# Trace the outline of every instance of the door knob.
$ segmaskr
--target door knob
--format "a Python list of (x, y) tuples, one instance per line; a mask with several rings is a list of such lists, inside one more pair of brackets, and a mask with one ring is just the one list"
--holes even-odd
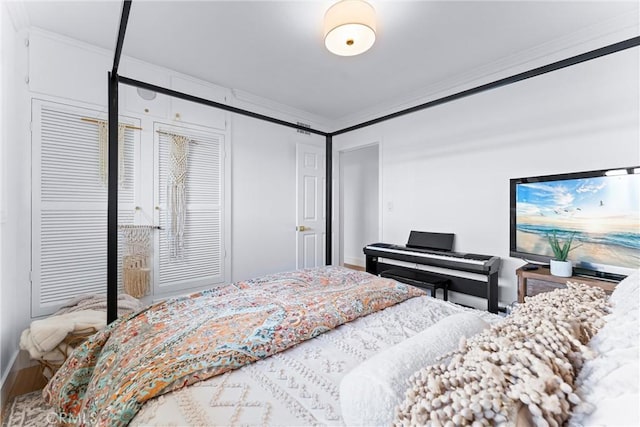
[(296, 229), (296, 230), (301, 232), (303, 231), (307, 231), (311, 229), (309, 227), (301, 226), (297, 226)]

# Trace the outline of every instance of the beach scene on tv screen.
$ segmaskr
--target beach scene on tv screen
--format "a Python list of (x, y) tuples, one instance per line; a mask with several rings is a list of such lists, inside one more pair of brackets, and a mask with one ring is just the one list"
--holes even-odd
[(640, 266), (640, 174), (635, 174), (517, 184), (516, 191), (516, 244), (518, 252), (552, 256), (547, 236), (555, 231), (561, 239), (569, 238), (573, 233), (575, 249), (570, 252), (569, 257), (574, 263), (583, 265), (592, 263), (633, 268)]

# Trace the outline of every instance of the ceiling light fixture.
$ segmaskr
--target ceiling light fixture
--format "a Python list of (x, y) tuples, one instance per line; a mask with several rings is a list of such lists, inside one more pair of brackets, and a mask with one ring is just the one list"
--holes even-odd
[(365, 52), (371, 48), (375, 41), (376, 35), (375, 10), (370, 4), (362, 0), (342, 0), (330, 7), (327, 11), (324, 18), (324, 33), (325, 45), (328, 50), (333, 53), (340, 56), (354, 56)]

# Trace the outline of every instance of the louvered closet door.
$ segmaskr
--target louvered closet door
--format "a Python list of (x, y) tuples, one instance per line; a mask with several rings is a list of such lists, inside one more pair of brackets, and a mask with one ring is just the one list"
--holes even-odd
[[(98, 129), (96, 124), (82, 121), (83, 117), (99, 117), (102, 112), (61, 104), (34, 100), (32, 107), (33, 117), (32, 148), (33, 163), (32, 182), (32, 312), (33, 316), (50, 314), (66, 301), (81, 294), (106, 294), (107, 241), (107, 190), (100, 180)], [(125, 179), (119, 190), (119, 223), (132, 223), (134, 210), (135, 166), (134, 160), (140, 138), (135, 131), (127, 130), (125, 136)], [(118, 280), (121, 289), (120, 270)]]
[(184, 250), (181, 259), (171, 259), (167, 229), (167, 179), (170, 166), (169, 159), (171, 136), (161, 133), (155, 132), (157, 149), (156, 186), (155, 192), (158, 209), (158, 224), (163, 228), (157, 235), (157, 239), (155, 259), (156, 263), (154, 267), (156, 294), (164, 294), (179, 290), (198, 287), (205, 287), (225, 281), (225, 262), (224, 185), (224, 134), (184, 126), (177, 127), (156, 122), (154, 131), (168, 132), (189, 137), (193, 142), (189, 144), (188, 167), (186, 186), (186, 218), (184, 230)]

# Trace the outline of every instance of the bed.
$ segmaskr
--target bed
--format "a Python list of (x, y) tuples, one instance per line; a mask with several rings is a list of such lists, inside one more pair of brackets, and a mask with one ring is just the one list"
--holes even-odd
[[(504, 320), (487, 312), (468, 309), (426, 296), (422, 291), (394, 281), (334, 266), (262, 277), (159, 303), (119, 320), (81, 346), (60, 370), (42, 393), (61, 423), (87, 425), (390, 425), (430, 424), (433, 420), (424, 414), (425, 400), (435, 397), (428, 394), (428, 382), (413, 374), (428, 365), (444, 368), (443, 354), (457, 360), (476, 345), (495, 335), (521, 322), (521, 329), (540, 314), (525, 308)], [(609, 311), (603, 294), (576, 286), (559, 295), (558, 312), (567, 301), (580, 313), (586, 306), (597, 320)], [(582, 398), (561, 415), (565, 421), (574, 412), (588, 420), (593, 413), (606, 418), (576, 387), (597, 383), (604, 375), (586, 363), (583, 371), (592, 375), (579, 380), (571, 376), (571, 393)], [(637, 276), (618, 301), (632, 301), (638, 294)], [(606, 321), (594, 320), (590, 325), (567, 329), (595, 333)], [(637, 327), (629, 348), (625, 354), (637, 354)], [(533, 412), (524, 414), (533, 424), (544, 425)], [(632, 311), (619, 302), (620, 309), (637, 317), (637, 300)], [(573, 355), (585, 345), (574, 340), (570, 342)], [(634, 391), (621, 393), (625, 399), (637, 397), (637, 384)], [(160, 326), (174, 328), (171, 334), (157, 333)], [(213, 313), (214, 322), (199, 316), (204, 313)], [(195, 340), (181, 339), (196, 332)], [(548, 305), (545, 295), (536, 299)], [(223, 319), (226, 327), (213, 326)], [(590, 395), (596, 394), (597, 385), (588, 391)], [(235, 344), (230, 344), (229, 337), (236, 337)], [(442, 396), (448, 392), (439, 384)], [(531, 337), (544, 336), (534, 331)]]
[[(45, 401), (52, 405), (63, 422), (111, 425), (155, 425), (270, 424), (297, 425), (342, 424), (338, 394), (341, 376), (370, 356), (420, 332), (438, 320), (467, 309), (425, 296), (422, 290), (391, 280), (340, 267), (324, 267), (272, 275), (224, 286), (159, 303), (120, 319), (92, 337), (75, 351), (44, 390)], [(495, 320), (497, 316), (477, 312), (488, 319)]]

